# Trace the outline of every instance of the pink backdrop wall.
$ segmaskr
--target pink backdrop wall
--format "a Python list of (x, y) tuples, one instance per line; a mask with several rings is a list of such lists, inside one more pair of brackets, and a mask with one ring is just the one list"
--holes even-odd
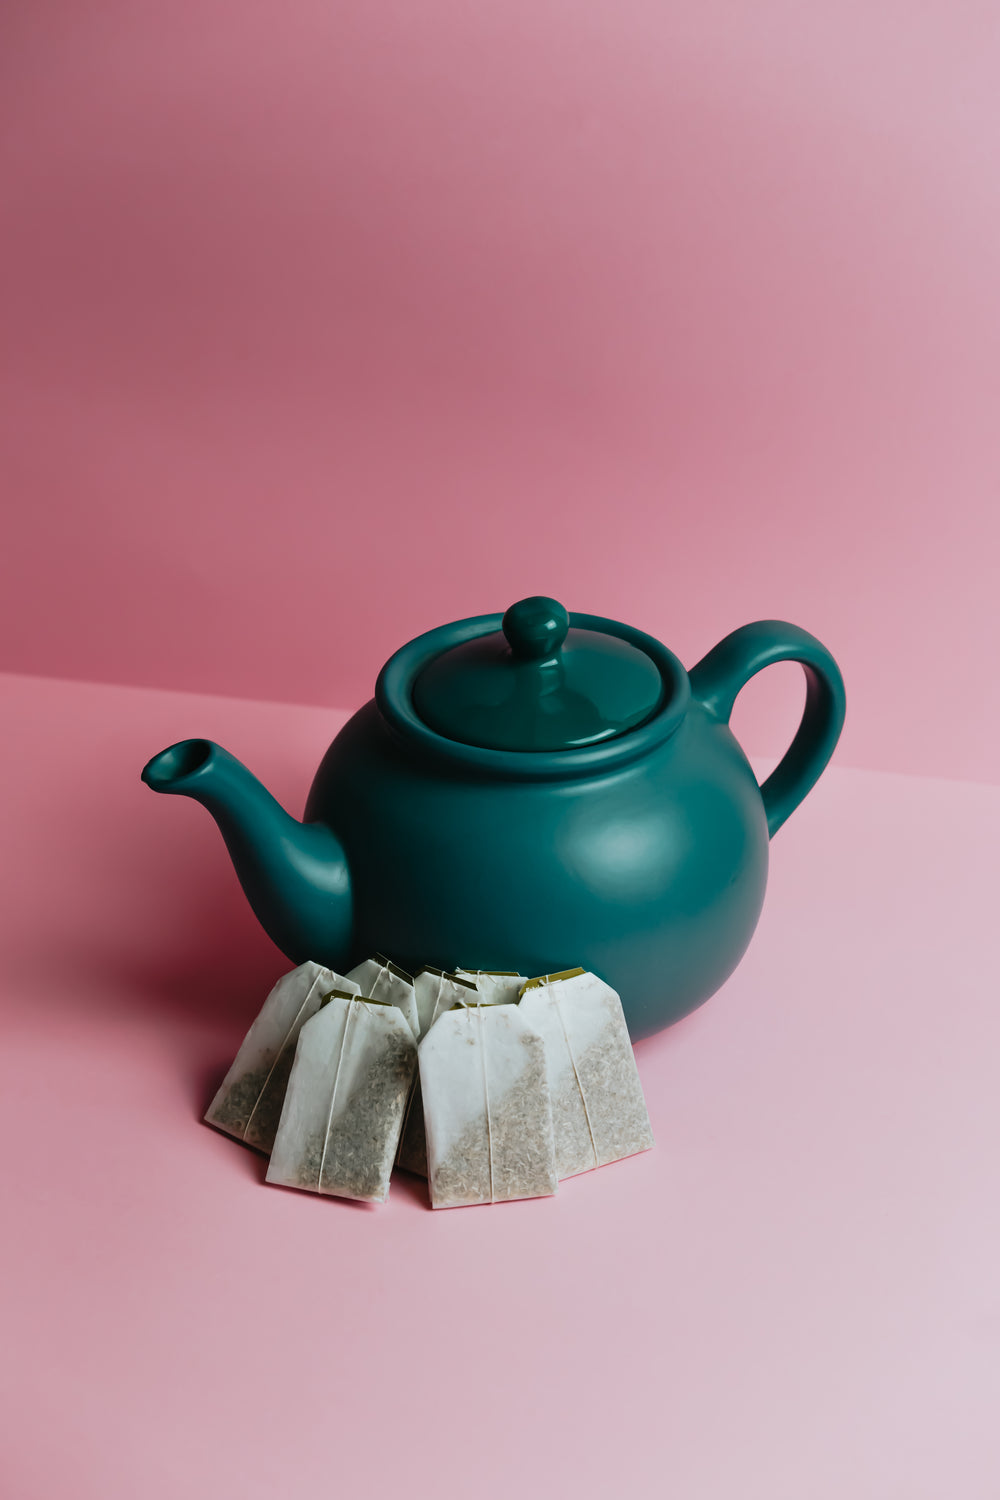
[[(1000, 549), (1000, 13), (991, 0), (793, 2), (508, 0), (502, 5), (183, 1), (161, 6), (8, 0), (2, 24), (2, 472), (8, 525), (0, 563), (0, 668), (351, 707), (367, 696), (384, 656), (418, 630), (537, 591), (628, 620), (664, 638), (690, 664), (729, 628), (757, 616), (787, 616), (820, 635), (843, 663), (851, 702), (842, 761), (995, 781), (997, 592)], [(787, 735), (802, 693), (783, 668), (742, 713), (749, 748), (769, 754)]]

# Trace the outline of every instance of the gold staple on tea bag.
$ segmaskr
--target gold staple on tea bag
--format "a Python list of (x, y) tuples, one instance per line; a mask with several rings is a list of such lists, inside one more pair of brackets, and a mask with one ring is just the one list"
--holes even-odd
[(522, 996), (528, 990), (579, 976), (586, 972), (583, 968), (577, 967), (552, 974), (534, 977), (526, 981), (520, 992)]

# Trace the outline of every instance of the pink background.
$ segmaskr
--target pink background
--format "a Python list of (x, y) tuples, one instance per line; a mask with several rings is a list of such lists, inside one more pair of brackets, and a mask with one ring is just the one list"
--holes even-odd
[[(996, 926), (1000, 831), (995, 688), (1000, 536), (1000, 15), (994, 0), (510, 1), (496, 2), (6, 0), (0, 23), (0, 467), (6, 521), (0, 555), (0, 1114), (5, 1232), (0, 1238), (0, 1496), (8, 1500), (154, 1500), (344, 1494), (584, 1500), (997, 1500), (1000, 1367)], [(261, 1161), (197, 1122), (283, 960), (253, 921), (213, 824), (192, 802), (151, 796), (137, 774), (152, 752), (189, 734), (227, 743), (296, 814), (322, 751), (393, 649), (420, 630), (537, 591), (664, 638), (688, 664), (745, 620), (784, 615), (820, 635), (845, 668), (849, 722), (834, 764), (776, 840), (764, 918), (744, 963), (709, 1006), (636, 1050), (658, 1146), (533, 1203), (431, 1214), (419, 1183), (401, 1175), (379, 1211), (263, 1187)], [(744, 743), (765, 758), (784, 749), (802, 702), (801, 674), (789, 665), (757, 679), (737, 708)]]
[(764, 916), (748, 955), (724, 990), (687, 1020), (637, 1047), (637, 1059), (657, 1142), (652, 1152), (562, 1184), (555, 1199), (432, 1213), (420, 1182), (399, 1173), (379, 1209), (262, 1185), (263, 1160), (198, 1122), (268, 985), (286, 966), (251, 918), (212, 822), (194, 803), (153, 797), (134, 774), (147, 749), (193, 725), (244, 750), (279, 795), (293, 803), (343, 716), (330, 711), (0, 675), (0, 786), (7, 867), (0, 938), (4, 1065), (0, 1103), (5, 1231), (0, 1240), (0, 1492), (6, 1500), (249, 1500), (357, 1494), (426, 1500), (920, 1500), (995, 1500), (1000, 1490), (1000, 1203), (996, 1189), (1000, 1020), (995, 979), (996, 890), (1000, 887), (1000, 788), (833, 767), (777, 837)]
[[(421, 629), (538, 591), (634, 623), (666, 640), (689, 665), (729, 629), (755, 616), (787, 617), (819, 634), (843, 664), (851, 703), (840, 762), (994, 781), (1000, 709), (994, 685), (1000, 515), (1000, 19), (992, 0), (606, 2), (507, 0), (502, 4), (184, 0), (168, 5), (7, 0), (2, 36), (2, 477), (12, 516), (0, 559), (0, 665), (10, 670), (350, 707), (364, 700), (387, 653)], [(791, 668), (751, 690), (740, 721), (751, 749), (774, 753), (787, 739), (802, 691)]]

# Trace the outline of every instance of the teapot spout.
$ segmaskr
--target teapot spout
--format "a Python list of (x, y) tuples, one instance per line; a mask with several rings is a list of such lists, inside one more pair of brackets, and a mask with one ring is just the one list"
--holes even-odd
[(350, 956), (352, 924), (351, 884), (345, 852), (335, 834), (324, 823), (300, 823), (289, 815), (243, 764), (216, 743), (193, 738), (172, 745), (150, 760), (142, 772), (142, 780), (156, 792), (190, 796), (207, 808), (219, 826), (245, 894), (267, 934), (295, 965), (310, 959), (340, 971)]

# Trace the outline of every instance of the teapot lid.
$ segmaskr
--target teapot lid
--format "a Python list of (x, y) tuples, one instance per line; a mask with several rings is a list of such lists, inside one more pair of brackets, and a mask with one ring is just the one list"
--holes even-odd
[(642, 724), (660, 709), (668, 693), (660, 668), (647, 651), (616, 634), (589, 627), (600, 622), (586, 615), (587, 626), (573, 623), (564, 607), (553, 599), (536, 595), (513, 604), (502, 617), (501, 628), (474, 636), (430, 658), (412, 682), (412, 706), (424, 724), (441, 736), (467, 745), (502, 751), (549, 752), (597, 745)]

